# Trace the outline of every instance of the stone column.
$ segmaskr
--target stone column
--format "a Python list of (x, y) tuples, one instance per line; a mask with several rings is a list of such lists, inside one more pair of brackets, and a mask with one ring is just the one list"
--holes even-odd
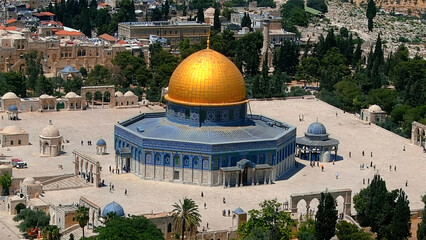
[(236, 187), (239, 187), (240, 175), (240, 171), (237, 171), (237, 176), (236, 183)]
[(224, 171), (222, 174), (222, 179), (223, 183), (221, 184), (223, 184), (223, 188), (225, 188), (226, 184), (226, 176)]
[(263, 184), (265, 184), (266, 178), (266, 170), (263, 170)]
[(270, 171), (268, 184), (272, 184), (272, 180), (273, 170), (272, 168)]
[(255, 171), (256, 173), (255, 169), (252, 169), (251, 183), (252, 187), (255, 183), (254, 180), (255, 182)]
[(241, 175), (240, 180), (240, 187), (244, 186), (243, 185), (243, 170), (241, 170), (241, 172), (240, 177)]
[(228, 179), (228, 185), (227, 185), (229, 189), (231, 186), (231, 180), (232, 172), (230, 172), (226, 174)]
[(104, 108), (104, 94), (105, 92), (100, 93), (102, 94), (102, 108)]

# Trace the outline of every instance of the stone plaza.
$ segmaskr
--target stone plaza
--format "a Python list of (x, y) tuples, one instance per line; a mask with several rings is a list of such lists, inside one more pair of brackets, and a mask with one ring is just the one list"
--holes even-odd
[[(269, 185), (262, 185), (226, 188), (221, 186), (211, 187), (196, 185), (143, 180), (131, 173), (119, 174), (109, 172), (109, 166), (114, 166), (115, 160), (113, 149), (114, 137), (114, 124), (120, 121), (144, 112), (165, 112), (164, 108), (158, 106), (124, 109), (98, 109), (83, 111), (68, 111), (41, 113), (33, 112), (19, 114), (22, 120), (12, 122), (29, 133), (30, 146), (3, 147), (0, 153), (13, 158), (21, 158), (29, 164), (27, 169), (13, 169), (14, 178), (53, 176), (64, 174), (73, 174), (75, 169), (73, 150), (77, 150), (90, 156), (99, 161), (102, 167), (101, 178), (107, 186), (99, 188), (91, 187), (76, 188), (67, 190), (46, 191), (41, 199), (54, 205), (77, 203), (81, 195), (102, 207), (113, 201), (124, 207), (125, 214), (135, 215), (156, 212), (168, 212), (173, 210), (172, 204), (185, 196), (194, 199), (199, 207), (202, 218), (200, 230), (208, 224), (209, 230), (232, 229), (232, 217), (222, 217), (222, 209), (233, 210), (239, 207), (246, 211), (258, 207), (259, 203), (266, 199), (277, 198), (279, 202), (289, 201), (292, 194), (296, 194), (348, 188), (352, 190), (352, 196), (367, 185), (367, 181), (372, 178), (375, 173), (379, 173), (386, 181), (388, 190), (403, 188), (409, 197), (411, 210), (423, 208), (421, 197), (426, 191), (426, 156), (421, 147), (412, 145), (410, 141), (372, 124), (365, 123), (353, 114), (347, 113), (314, 98), (266, 101), (250, 101), (250, 109), (253, 114), (266, 115), (276, 120), (285, 122), (297, 127), (297, 137), (303, 136), (310, 124), (318, 120), (327, 128), (327, 134), (340, 141), (337, 162), (324, 163), (324, 171), (319, 167), (310, 167), (309, 161), (296, 158), (298, 167), (292, 168), (278, 180)], [(40, 157), (38, 140), (42, 130), (51, 121), (59, 130), (64, 140), (64, 152), (56, 157)], [(5, 230), (0, 233), (0, 239), (18, 239), (16, 224), (9, 215), (1, 212), (0, 227)], [(95, 143), (99, 139), (105, 139), (109, 154), (97, 155), (95, 144), (89, 146), (87, 140)], [(0, 122), (0, 129), (13, 124), (5, 117)], [(360, 164), (370, 165), (371, 161), (376, 166), (375, 170), (371, 168), (360, 170)], [(306, 204), (302, 200), (298, 205), (299, 213), (306, 211)], [(337, 198), (339, 212), (343, 211), (343, 198)], [(115, 190), (110, 193), (108, 183), (115, 184)], [(309, 208), (315, 211), (317, 202), (312, 201)], [(352, 214), (356, 213), (352, 204)], [(222, 203), (225, 197), (226, 204)]]

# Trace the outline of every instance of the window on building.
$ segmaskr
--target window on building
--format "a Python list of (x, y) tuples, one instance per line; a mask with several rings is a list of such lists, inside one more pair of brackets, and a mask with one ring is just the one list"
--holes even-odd
[(14, 145), (14, 141), (12, 139), (10, 142), (10, 145)]
[(18, 140), (18, 145), (21, 145), (21, 140)]
[(167, 228), (167, 232), (169, 232), (170, 233), (172, 229), (172, 225), (173, 224), (169, 223)]

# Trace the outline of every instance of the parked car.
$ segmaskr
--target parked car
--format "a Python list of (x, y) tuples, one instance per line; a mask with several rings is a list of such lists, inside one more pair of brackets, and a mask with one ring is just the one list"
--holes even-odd
[(28, 167), (26, 162), (24, 161), (20, 161), (22, 162), (18, 162), (16, 166), (16, 168), (27, 168)]

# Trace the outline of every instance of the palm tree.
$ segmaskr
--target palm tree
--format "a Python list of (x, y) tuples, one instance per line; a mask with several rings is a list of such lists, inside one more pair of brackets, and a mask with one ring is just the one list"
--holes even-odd
[(114, 212), (108, 212), (105, 217), (105, 224), (111, 220), (117, 217), (120, 217)]
[(84, 228), (87, 224), (89, 220), (89, 209), (83, 206), (80, 206), (76, 212), (76, 214), (73, 219), (74, 221), (78, 221), (79, 225), (82, 229), (82, 235), (84, 239)]
[(194, 200), (184, 197), (183, 202), (179, 199), (179, 203), (175, 203), (173, 206), (174, 208), (173, 213), (174, 221), (173, 219), (174, 229), (177, 231), (181, 230), (181, 239), (184, 240), (185, 231), (189, 230), (188, 229), (192, 230), (194, 228), (199, 226), (201, 221), (201, 215), (200, 215), (198, 210), (198, 206), (194, 201)]
[(59, 229), (56, 225), (49, 225), (42, 229), (43, 240), (60, 240), (61, 236)]

